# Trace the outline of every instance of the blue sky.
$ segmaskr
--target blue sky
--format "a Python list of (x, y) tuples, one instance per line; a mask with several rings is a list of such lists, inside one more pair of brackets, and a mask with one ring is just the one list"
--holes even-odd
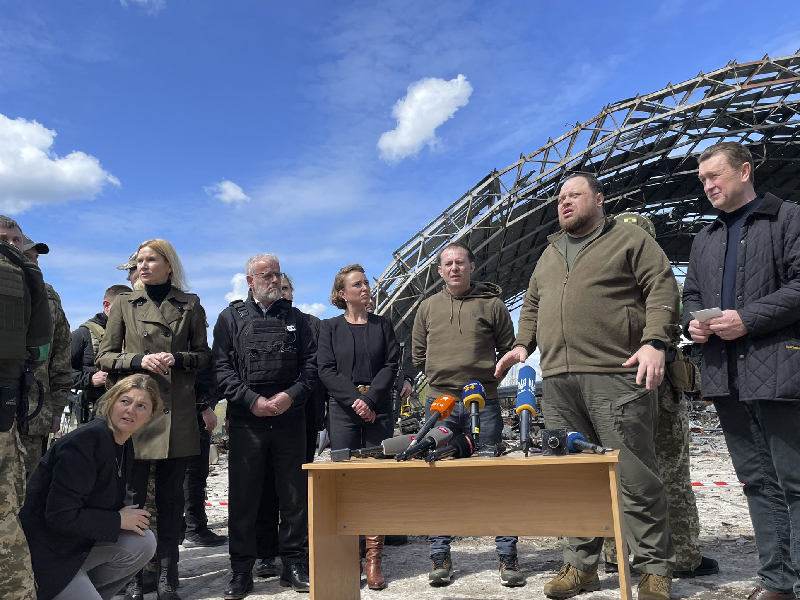
[(213, 325), (249, 255), (274, 252), (296, 283), (295, 302), (327, 318), (339, 312), (326, 302), (335, 271), (348, 263), (361, 262), (370, 276), (379, 276), (391, 261), (391, 253), (491, 170), (504, 167), (566, 131), (567, 124), (592, 117), (607, 103), (656, 90), (723, 66), (733, 58), (744, 61), (793, 53), (800, 47), (800, 17), (795, 2), (686, 1), (638, 2), (275, 2), (248, 0), (73, 0), (69, 2), (0, 0), (0, 213), (13, 215), (34, 240), (48, 243), (52, 253), (39, 259), (45, 277), (60, 293), (72, 328), (99, 310), (104, 288), (124, 280), (116, 267), (145, 239), (163, 236), (174, 244)]

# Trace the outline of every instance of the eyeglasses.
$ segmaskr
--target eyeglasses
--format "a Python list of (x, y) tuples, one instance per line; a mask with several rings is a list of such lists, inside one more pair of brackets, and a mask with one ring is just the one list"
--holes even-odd
[(251, 276), (256, 276), (260, 277), (263, 281), (276, 280), (280, 280), (284, 277), (284, 273), (280, 272), (264, 272), (262, 273), (252, 273)]

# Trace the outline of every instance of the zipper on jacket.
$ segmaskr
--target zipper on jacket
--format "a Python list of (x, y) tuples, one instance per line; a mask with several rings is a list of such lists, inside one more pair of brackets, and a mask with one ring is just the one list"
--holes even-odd
[(564, 260), (565, 272), (565, 277), (562, 285), (561, 304), (561, 317), (560, 322), (562, 334), (562, 338), (564, 342), (565, 356), (565, 361), (567, 369), (569, 369), (569, 365), (568, 346), (566, 340), (566, 336), (564, 328), (564, 304), (566, 292), (566, 288), (569, 277), (569, 269), (565, 255), (554, 243), (553, 245)]

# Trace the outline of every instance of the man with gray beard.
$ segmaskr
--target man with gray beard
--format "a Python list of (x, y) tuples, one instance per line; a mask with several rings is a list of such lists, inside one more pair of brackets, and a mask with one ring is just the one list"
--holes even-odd
[[(305, 457), (305, 403), (316, 381), (316, 345), (305, 315), (281, 297), (282, 274), (277, 256), (261, 253), (247, 261), (246, 274), (250, 291), (246, 300), (234, 300), (220, 315), (215, 325), (212, 354), (214, 377), (222, 395), (229, 403), (229, 531), (232, 578), (224, 593), (225, 600), (243, 599), (253, 588), (252, 572), (257, 556), (256, 523), (261, 496), (265, 488), (274, 488), (279, 500), (279, 553), (283, 566), (279, 584), (303, 592), (309, 592), (307, 564), (307, 486), (302, 467)], [(266, 477), (271, 470), (275, 476)]]

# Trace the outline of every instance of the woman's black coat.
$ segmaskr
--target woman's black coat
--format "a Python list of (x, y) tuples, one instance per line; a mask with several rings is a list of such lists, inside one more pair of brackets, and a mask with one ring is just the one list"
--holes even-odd
[(397, 373), (399, 352), (395, 334), (390, 322), (384, 317), (368, 313), (368, 320), (366, 328), (366, 338), (372, 376), (370, 387), (366, 394), (360, 395), (357, 387), (352, 381), (355, 357), (355, 341), (349, 325), (343, 315), (322, 321), (318, 344), (317, 361), (320, 380), (327, 390), (330, 397), (351, 413), (354, 401), (361, 398), (380, 417), (391, 413), (391, 393)]
[(80, 568), (96, 542), (115, 542), (120, 534), (121, 518), (119, 511), (125, 503), (126, 482), (130, 480), (134, 454), (131, 439), (125, 442), (123, 453), (123, 474), (119, 478), (115, 442), (107, 421), (103, 419), (96, 419), (58, 439), (44, 456), (28, 484), (25, 503), (19, 516), (30, 548), (34, 574), (38, 585), (38, 600), (50, 600), (68, 585)]

